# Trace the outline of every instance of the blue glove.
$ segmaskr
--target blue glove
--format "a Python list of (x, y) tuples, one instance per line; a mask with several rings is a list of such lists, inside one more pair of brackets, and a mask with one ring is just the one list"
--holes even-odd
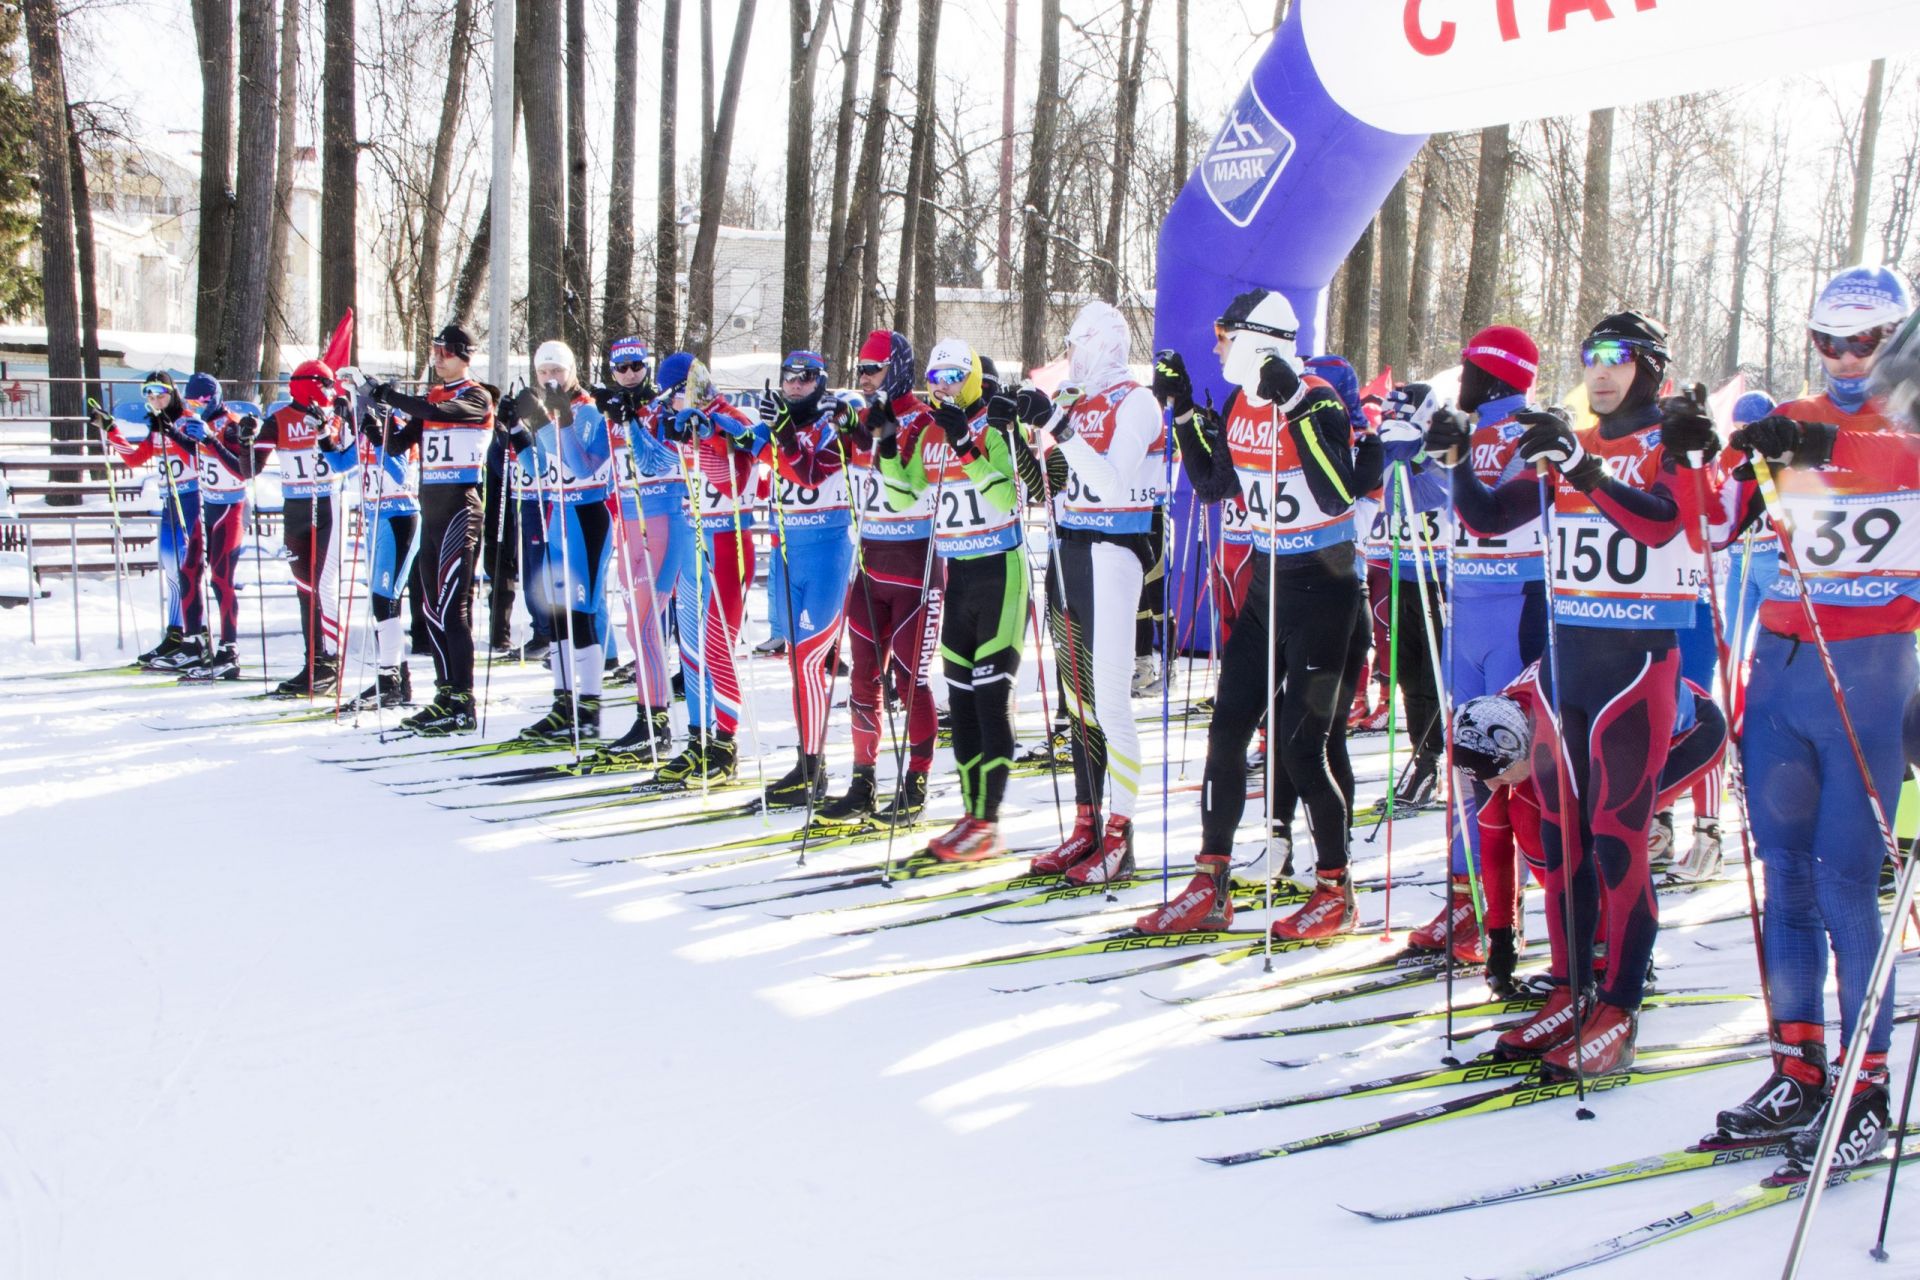
[(694, 408), (684, 408), (674, 413), (671, 418), (670, 435), (677, 440), (684, 440), (697, 437), (704, 440), (712, 435), (712, 426), (708, 416), (701, 410)]
[(197, 443), (203, 442), (208, 439), (209, 434), (203, 421), (195, 417), (183, 417), (180, 421), (181, 433), (188, 439)]

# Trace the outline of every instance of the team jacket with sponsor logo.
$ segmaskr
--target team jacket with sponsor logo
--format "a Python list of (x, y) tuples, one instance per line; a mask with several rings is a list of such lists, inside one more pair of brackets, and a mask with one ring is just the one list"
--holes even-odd
[(886, 499), (897, 511), (909, 510), (927, 493), (937, 500), (932, 516), (936, 549), (942, 557), (964, 559), (1004, 553), (1021, 547), (1023, 539), (1017, 508), (1016, 464), (1004, 432), (986, 424), (984, 401), (970, 415), (971, 433), (960, 454), (948, 446), (944, 431), (932, 426), (922, 431), (911, 454), (885, 453), (879, 459)]
[(772, 507), (784, 528), (845, 528), (852, 522), (846, 470), (847, 444), (837, 425), (839, 403), (827, 399), (811, 422), (790, 422), (769, 438), (764, 455), (771, 469)]
[[(1838, 428), (1830, 463), (1817, 468), (1775, 466), (1772, 471), (1789, 524), (1793, 549), (1824, 638), (1835, 640), (1920, 631), (1920, 436), (1896, 428), (1872, 400), (1858, 413), (1848, 413), (1823, 396), (1780, 405), (1776, 413), (1805, 422), (1831, 423)], [(1793, 579), (1784, 567), (1766, 586), (1760, 610), (1760, 625), (1782, 636), (1811, 640)], [(1744, 514), (1732, 532), (1736, 537), (1750, 520), (1768, 529), (1757, 484), (1733, 481), (1733, 508)]]
[[(861, 539), (894, 542), (924, 540), (932, 535), (933, 490), (929, 489), (916, 496), (904, 509), (896, 510), (888, 499), (883, 476), (874, 455), (872, 432), (865, 419), (871, 410), (863, 412), (861, 425), (848, 431), (845, 438), (849, 447), (848, 476)], [(898, 443), (902, 454), (913, 454), (932, 440), (942, 440), (929, 407), (919, 397), (909, 394), (895, 399), (890, 406), (898, 424)]]
[(331, 471), (343, 475), (358, 471), (361, 504), (379, 514), (389, 516), (418, 514), (420, 477), (417, 456), (418, 446), (394, 452), (390, 440), (384, 448), (362, 432), (357, 432), (338, 449), (324, 452), (324, 457)]
[(332, 490), (333, 470), (317, 446), (323, 434), (336, 439), (348, 431), (348, 424), (330, 411), (313, 411), (294, 403), (284, 403), (271, 411), (263, 422), (257, 444), (274, 448), (278, 454), (284, 495), (289, 498), (313, 499), (330, 497)]
[[(676, 443), (681, 471), (689, 480), (689, 515), (703, 531), (716, 534), (750, 527), (753, 521), (752, 486), (760, 440), (756, 431), (744, 446), (737, 446), (717, 427), (703, 438), (697, 435)], [(718, 395), (701, 408), (710, 417), (727, 417), (735, 423), (754, 427), (754, 421), (748, 414)]]
[(581, 391), (572, 399), (572, 421), (564, 425), (552, 419), (543, 424), (534, 435), (532, 445), (520, 452), (535, 455), (536, 490), (550, 502), (558, 497), (567, 507), (608, 500), (615, 480), (612, 441), (605, 418), (588, 395)]
[(1058, 513), (1059, 527), (1093, 533), (1138, 534), (1149, 532), (1164, 480), (1167, 440), (1159, 408), (1139, 384), (1127, 379), (1081, 398), (1068, 411), (1075, 433), (1059, 446), (1070, 468)]
[[(1452, 581), (1457, 591), (1469, 595), (1517, 589), (1521, 584), (1544, 579), (1544, 562), (1541, 555), (1541, 526), (1537, 517), (1511, 531), (1497, 535), (1476, 533), (1463, 518), (1454, 520)], [(1527, 426), (1514, 421), (1514, 415), (1527, 407), (1525, 396), (1510, 396), (1481, 405), (1469, 443), (1469, 465), (1481, 482), (1490, 490), (1526, 473), (1527, 469), (1515, 450)]]
[(1246, 510), (1248, 531), (1257, 552), (1285, 556), (1310, 554), (1357, 540), (1352, 508), (1352, 449), (1346, 412), (1329, 384), (1309, 375), (1304, 400), (1290, 415), (1281, 415), (1273, 405), (1251, 406), (1244, 395), (1236, 395), (1225, 423), (1225, 437)]
[(390, 448), (400, 453), (418, 444), (422, 485), (480, 484), (483, 476), (490, 434), (494, 426), (494, 404), (491, 396), (483, 386), (468, 377), (434, 386), (423, 397), (392, 393), (387, 400), (402, 424), (389, 435)]

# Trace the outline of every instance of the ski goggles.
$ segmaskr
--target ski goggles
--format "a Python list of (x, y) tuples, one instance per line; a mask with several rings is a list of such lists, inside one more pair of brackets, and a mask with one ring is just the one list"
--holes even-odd
[(1581, 351), (1582, 364), (1588, 367), (1614, 367), (1632, 362), (1640, 353), (1639, 345), (1626, 340), (1606, 339), (1583, 344)]
[(187, 398), (183, 401), (189, 410), (197, 416), (202, 415), (212, 402), (210, 398), (203, 397), (199, 398)]
[(875, 376), (887, 373), (888, 365), (881, 362), (861, 362), (856, 367), (856, 372), (863, 376)]
[(152, 382), (143, 385), (142, 396), (149, 399), (158, 397), (163, 398), (170, 397), (175, 389), (164, 383)]
[(945, 367), (928, 369), (926, 379), (930, 385), (947, 390), (956, 389), (965, 383), (972, 371), (962, 368)]
[(1837, 336), (1812, 328), (1809, 333), (1814, 346), (1824, 357), (1837, 359), (1846, 356), (1866, 357), (1874, 353), (1897, 326), (1888, 324), (1873, 327), (1849, 335)]

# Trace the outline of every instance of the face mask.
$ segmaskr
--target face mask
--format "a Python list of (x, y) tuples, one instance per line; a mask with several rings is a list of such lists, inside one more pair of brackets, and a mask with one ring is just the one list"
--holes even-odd
[(1843, 378), (1828, 374), (1827, 379), (1829, 397), (1841, 408), (1849, 412), (1858, 412), (1867, 400), (1869, 379), (1867, 375), (1850, 378)]

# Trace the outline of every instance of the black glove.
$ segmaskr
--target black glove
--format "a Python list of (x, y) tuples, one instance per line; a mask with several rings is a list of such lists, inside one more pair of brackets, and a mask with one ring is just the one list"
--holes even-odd
[(591, 394), (598, 409), (610, 424), (623, 423), (631, 420), (632, 414), (623, 389), (597, 386), (592, 389)]
[(233, 427), (234, 438), (242, 449), (250, 447), (258, 435), (261, 424), (259, 419), (251, 414), (244, 414), (236, 420)]
[(352, 404), (350, 398), (343, 393), (335, 397), (332, 403), (333, 413), (338, 417), (349, 420), (351, 416)]
[(1517, 959), (1515, 932), (1511, 927), (1487, 929), (1487, 955), (1485, 964), (1486, 976), (1490, 987), (1497, 995), (1512, 989)]
[(1527, 465), (1549, 463), (1559, 470), (1573, 487), (1584, 493), (1596, 488), (1605, 471), (1602, 465), (1581, 446), (1566, 416), (1558, 410), (1526, 410), (1515, 415), (1515, 420), (1528, 427), (1518, 443), (1516, 451)]
[(948, 446), (957, 452), (971, 439), (971, 428), (967, 413), (956, 403), (950, 401), (939, 404), (934, 413), (935, 420), (945, 434)]
[(101, 408), (97, 402), (90, 399), (88, 403), (88, 415), (90, 423), (99, 431), (103, 433), (113, 427), (114, 421), (111, 415)]
[(1768, 415), (1733, 432), (1729, 442), (1732, 448), (1765, 458), (1774, 466), (1818, 467), (1830, 461), (1838, 429), (1833, 424), (1805, 423), (1779, 415)]
[(759, 407), (760, 421), (768, 425), (770, 429), (777, 431), (786, 422), (790, 420), (790, 405), (784, 395), (771, 389), (770, 383), (764, 391)]
[(395, 389), (391, 382), (381, 382), (374, 387), (371, 397), (375, 403), (384, 406), (389, 406)]
[(378, 447), (384, 445), (385, 413), (370, 407), (362, 416), (362, 434)]
[(1694, 455), (1705, 455), (1709, 463), (1720, 450), (1720, 442), (1707, 407), (1707, 390), (1703, 384), (1695, 384), (1686, 394), (1664, 398), (1660, 403), (1662, 415), (1661, 438), (1665, 453), (1680, 467), (1694, 467)]
[(1170, 408), (1176, 418), (1185, 417), (1193, 411), (1194, 405), (1192, 384), (1181, 355), (1176, 350), (1168, 349), (1155, 353), (1151, 392), (1157, 402), (1165, 408)]
[(990, 425), (997, 427), (1009, 427), (1018, 415), (1019, 406), (1015, 397), (999, 392), (989, 398), (987, 409), (987, 420)]
[(1046, 423), (1053, 411), (1053, 403), (1045, 393), (1030, 383), (1020, 385), (1015, 394), (1019, 420), (1032, 425)]
[(514, 425), (533, 425), (545, 422), (547, 414), (540, 394), (530, 387), (524, 387), (508, 400), (512, 407), (512, 420)]
[(1262, 361), (1259, 368), (1258, 393), (1264, 399), (1283, 406), (1289, 404), (1300, 392), (1302, 384), (1299, 374), (1278, 354), (1268, 354)]
[(866, 409), (863, 420), (865, 425), (877, 438), (886, 433), (897, 433), (899, 423), (890, 403), (883, 397), (877, 399)]
[(1455, 466), (1468, 460), (1470, 451), (1471, 428), (1465, 417), (1450, 407), (1441, 406), (1432, 413), (1424, 438), (1424, 450), (1446, 466)]

